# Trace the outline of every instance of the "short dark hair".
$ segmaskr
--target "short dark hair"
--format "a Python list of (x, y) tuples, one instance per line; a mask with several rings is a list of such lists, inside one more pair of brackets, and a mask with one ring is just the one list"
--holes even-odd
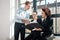
[(32, 11), (35, 12), (37, 15), (37, 11)]
[(30, 2), (28, 1), (26, 1), (25, 4), (26, 5), (30, 4)]
[(43, 10), (41, 11), (45, 12), (46, 16), (50, 16), (49, 17), (51, 16), (51, 12), (49, 8), (47, 7), (45, 7), (41, 9)]

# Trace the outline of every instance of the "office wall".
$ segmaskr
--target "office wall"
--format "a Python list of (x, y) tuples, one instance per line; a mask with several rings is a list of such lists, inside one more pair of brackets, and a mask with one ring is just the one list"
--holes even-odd
[(9, 22), (10, 17), (9, 13), (10, 15), (10, 0), (0, 0), (0, 40), (8, 40), (9, 36), (9, 30), (10, 24), (9, 26), (10, 20)]

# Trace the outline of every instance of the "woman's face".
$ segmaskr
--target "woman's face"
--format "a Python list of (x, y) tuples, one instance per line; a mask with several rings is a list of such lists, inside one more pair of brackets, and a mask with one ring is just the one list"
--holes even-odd
[(46, 16), (45, 12), (43, 10), (42, 12), (42, 18), (45, 18)]

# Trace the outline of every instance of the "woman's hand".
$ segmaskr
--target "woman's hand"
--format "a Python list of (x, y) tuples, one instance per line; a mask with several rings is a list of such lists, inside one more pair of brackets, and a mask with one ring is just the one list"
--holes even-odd
[(39, 18), (36, 16), (35, 15), (34, 20), (37, 20)]
[(41, 31), (43, 30), (40, 28), (35, 28), (32, 30)]

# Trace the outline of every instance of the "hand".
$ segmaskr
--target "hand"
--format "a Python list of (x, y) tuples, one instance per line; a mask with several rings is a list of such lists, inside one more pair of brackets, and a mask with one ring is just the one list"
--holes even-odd
[(30, 23), (29, 20), (25, 19), (23, 19), (21, 20), (25, 23)]
[(34, 17), (34, 21), (35, 20), (39, 19), (36, 17), (38, 16)]
[(35, 28), (32, 30), (41, 31), (43, 30), (40, 28)]

